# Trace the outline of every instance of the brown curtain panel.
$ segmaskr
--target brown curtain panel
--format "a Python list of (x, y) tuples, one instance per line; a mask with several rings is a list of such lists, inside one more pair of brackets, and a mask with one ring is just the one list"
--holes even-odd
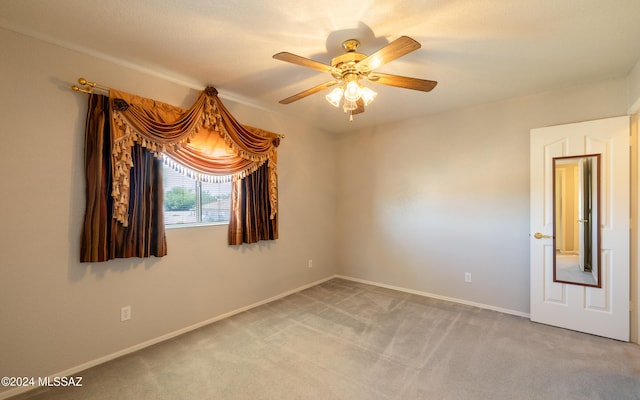
[(167, 252), (162, 206), (162, 162), (151, 153), (137, 144), (131, 148), (131, 160), (134, 166), (129, 172), (129, 186), (130, 184), (128, 211), (130, 217), (128, 226), (123, 225), (113, 218), (114, 203), (112, 193), (112, 147), (110, 99), (106, 96), (90, 93), (85, 133), (85, 169), (86, 203), (81, 242), (81, 262), (100, 262), (118, 258), (164, 256)]
[[(269, 185), (270, 175), (268, 165), (265, 164), (242, 180), (234, 182), (232, 189), (232, 195), (231, 199), (232, 205), (228, 235), (230, 245), (239, 245), (243, 243), (253, 243), (263, 240), (274, 240), (278, 238), (278, 225), (277, 220), (278, 214), (271, 209), (272, 204), (269, 200)], [(270, 218), (271, 214), (275, 217)]]

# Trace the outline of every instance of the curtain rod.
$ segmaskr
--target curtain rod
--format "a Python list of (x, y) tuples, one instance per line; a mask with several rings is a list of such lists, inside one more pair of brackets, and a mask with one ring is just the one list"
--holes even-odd
[(97, 89), (105, 92), (109, 92), (109, 88), (100, 84), (93, 82), (88, 81), (84, 78), (78, 78), (78, 82), (82, 87), (75, 85), (71, 86), (72, 91), (77, 91), (85, 93), (93, 93), (93, 89)]

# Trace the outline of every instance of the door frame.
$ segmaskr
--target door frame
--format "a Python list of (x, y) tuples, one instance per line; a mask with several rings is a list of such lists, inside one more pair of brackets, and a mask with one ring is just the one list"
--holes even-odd
[(630, 341), (640, 345), (640, 253), (640, 201), (639, 197), (640, 183), (640, 167), (638, 146), (640, 146), (640, 104), (636, 104), (635, 108), (629, 109), (630, 121), (630, 161), (631, 165), (630, 178), (630, 202), (631, 206), (630, 215), (630, 291)]

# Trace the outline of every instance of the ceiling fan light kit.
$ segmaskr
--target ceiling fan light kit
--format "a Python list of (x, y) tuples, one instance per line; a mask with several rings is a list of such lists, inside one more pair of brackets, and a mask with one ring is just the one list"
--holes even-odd
[(349, 115), (351, 121), (353, 118), (354, 111), (360, 107), (359, 100), (362, 100), (363, 106), (367, 106), (371, 104), (377, 95), (373, 90), (360, 84), (356, 76), (353, 75), (344, 79), (342, 85), (333, 89), (329, 94), (325, 96), (326, 100), (332, 105), (336, 107), (340, 106), (341, 100), (343, 111)]
[(342, 101), (343, 111), (349, 115), (351, 121), (354, 114), (364, 113), (364, 107), (372, 103), (377, 95), (373, 90), (361, 84), (360, 80), (366, 80), (373, 83), (428, 92), (438, 85), (436, 81), (426, 80), (373, 72), (374, 69), (420, 48), (422, 46), (416, 41), (406, 36), (402, 36), (369, 56), (356, 51), (360, 44), (358, 40), (354, 39), (345, 40), (342, 44), (345, 53), (332, 59), (331, 65), (326, 64), (286, 52), (277, 53), (272, 58), (329, 73), (334, 79), (279, 101), (283, 104), (288, 104), (328, 88), (338, 85), (325, 98), (332, 106), (339, 107)]

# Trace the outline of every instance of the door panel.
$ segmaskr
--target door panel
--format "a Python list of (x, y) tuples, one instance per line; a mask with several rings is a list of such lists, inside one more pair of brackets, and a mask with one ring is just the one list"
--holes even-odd
[[(550, 237), (537, 239), (531, 236), (531, 320), (538, 322), (626, 341), (629, 339), (629, 128), (629, 117), (620, 117), (531, 130), (531, 233), (540, 232)], [(573, 156), (587, 154), (601, 154), (600, 175), (600, 193), (601, 271), (602, 287), (598, 288), (553, 282), (554, 253), (553, 232), (553, 178), (552, 161), (554, 157)]]

